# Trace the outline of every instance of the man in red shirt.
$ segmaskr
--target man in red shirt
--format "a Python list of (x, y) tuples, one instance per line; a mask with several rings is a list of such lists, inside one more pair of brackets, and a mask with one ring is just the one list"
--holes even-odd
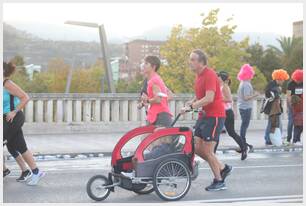
[(182, 110), (182, 114), (188, 110), (202, 108), (195, 126), (195, 153), (208, 162), (212, 170), (215, 177), (212, 184), (204, 189), (208, 191), (217, 191), (227, 189), (224, 180), (230, 173), (233, 167), (222, 163), (218, 160), (215, 154), (215, 148), (218, 143), (220, 134), (224, 125), (225, 117), (225, 112), (219, 80), (217, 75), (213, 69), (207, 67), (207, 58), (203, 51), (199, 50), (194, 50), (190, 55), (190, 67), (192, 71), (196, 73), (195, 86), (194, 84), (195, 96)]

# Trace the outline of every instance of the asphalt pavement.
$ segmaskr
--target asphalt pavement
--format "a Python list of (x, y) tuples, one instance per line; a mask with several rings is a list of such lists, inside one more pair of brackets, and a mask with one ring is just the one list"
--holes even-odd
[[(232, 165), (234, 169), (226, 181), (227, 190), (215, 192), (209, 192), (205, 191), (205, 187), (211, 183), (213, 176), (206, 162), (201, 161), (199, 177), (192, 184), (189, 193), (179, 202), (194, 203), (192, 202), (207, 203), (252, 202), (302, 202), (303, 186), (303, 151), (294, 151), (292, 152), (275, 152), (269, 153), (263, 152), (249, 153), (249, 158), (245, 161), (241, 161), (239, 154), (232, 152), (225, 154), (218, 154), (219, 159), (228, 164)], [(15, 162), (12, 159), (6, 162), (12, 172), (8, 177), (4, 178), (4, 189), (3, 198), (5, 203), (17, 203), (21, 202), (32, 203), (94, 203), (86, 194), (86, 184), (90, 177), (97, 174), (102, 174), (106, 175), (110, 170), (110, 157), (105, 157), (78, 158), (66, 160), (61, 159), (47, 160), (38, 160), (37, 162), (40, 168), (46, 172), (46, 176), (42, 180), (37, 186), (28, 186), (15, 180), (20, 174)], [(120, 188), (115, 188), (115, 192), (111, 194), (104, 202), (111, 203), (155, 203), (164, 202), (154, 193), (147, 195), (138, 195)]]

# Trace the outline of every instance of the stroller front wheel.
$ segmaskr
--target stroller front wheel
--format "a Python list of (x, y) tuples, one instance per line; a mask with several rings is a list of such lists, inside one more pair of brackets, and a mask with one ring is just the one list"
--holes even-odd
[(109, 188), (105, 188), (109, 183), (108, 178), (102, 175), (97, 175), (90, 178), (87, 184), (87, 193), (90, 198), (96, 201), (101, 201), (105, 200), (108, 197), (110, 193), (110, 189)]

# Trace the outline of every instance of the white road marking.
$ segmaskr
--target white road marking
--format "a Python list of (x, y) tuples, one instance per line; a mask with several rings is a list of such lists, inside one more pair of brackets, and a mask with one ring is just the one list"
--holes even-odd
[[(302, 164), (298, 164), (294, 165), (262, 165), (246, 166), (233, 166), (233, 169), (246, 169), (261, 168), (275, 168), (290, 167), (301, 167), (304, 165)], [(209, 169), (211, 168), (200, 168), (198, 169), (203, 170)]]
[(180, 203), (216, 203), (235, 202), (258, 202), (297, 202), (295, 201), (302, 202), (303, 200), (303, 195), (289, 195), (287, 196), (268, 196), (254, 197), (236, 198), (217, 199), (212, 199), (208, 200), (204, 199), (202, 200), (180, 201)]
[[(55, 165), (47, 165), (41, 166), (41, 169), (46, 172), (57, 172), (61, 171), (62, 172), (66, 171), (70, 173), (82, 171), (81, 170), (89, 171), (87, 170), (111, 170), (111, 167), (102, 167), (99, 165), (85, 165), (79, 166), (73, 165), (75, 166), (70, 165), (66, 164), (68, 165), (63, 165), (55, 167), (53, 166)], [(296, 167), (301, 167), (304, 165), (300, 164), (295, 164), (297, 165), (265, 165), (245, 166), (233, 166), (233, 169), (252, 169), (271, 168), (277, 168)], [(10, 176), (12, 177), (16, 177), (20, 175), (20, 171), (18, 167), (16, 165), (15, 167), (11, 167), (11, 172)], [(198, 169), (202, 170), (210, 170), (210, 168), (208, 167), (203, 167)]]

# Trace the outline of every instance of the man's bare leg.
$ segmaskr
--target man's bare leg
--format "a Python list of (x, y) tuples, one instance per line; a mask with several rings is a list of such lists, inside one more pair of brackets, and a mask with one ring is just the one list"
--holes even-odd
[[(206, 142), (199, 137), (195, 137), (195, 153), (199, 156), (206, 161), (208, 161), (208, 158), (207, 160), (206, 154), (204, 150), (205, 147), (204, 144)], [(220, 172), (224, 169), (225, 165), (222, 163), (216, 158), (217, 160), (217, 162), (219, 166)], [(214, 146), (216, 144), (215, 142)]]
[(203, 150), (204, 154), (207, 158), (207, 160), (209, 164), (216, 179), (220, 181), (222, 180), (221, 173), (221, 168), (220, 163), (214, 153), (214, 149), (216, 142), (211, 141), (209, 142), (205, 142), (204, 140), (203, 145)]

